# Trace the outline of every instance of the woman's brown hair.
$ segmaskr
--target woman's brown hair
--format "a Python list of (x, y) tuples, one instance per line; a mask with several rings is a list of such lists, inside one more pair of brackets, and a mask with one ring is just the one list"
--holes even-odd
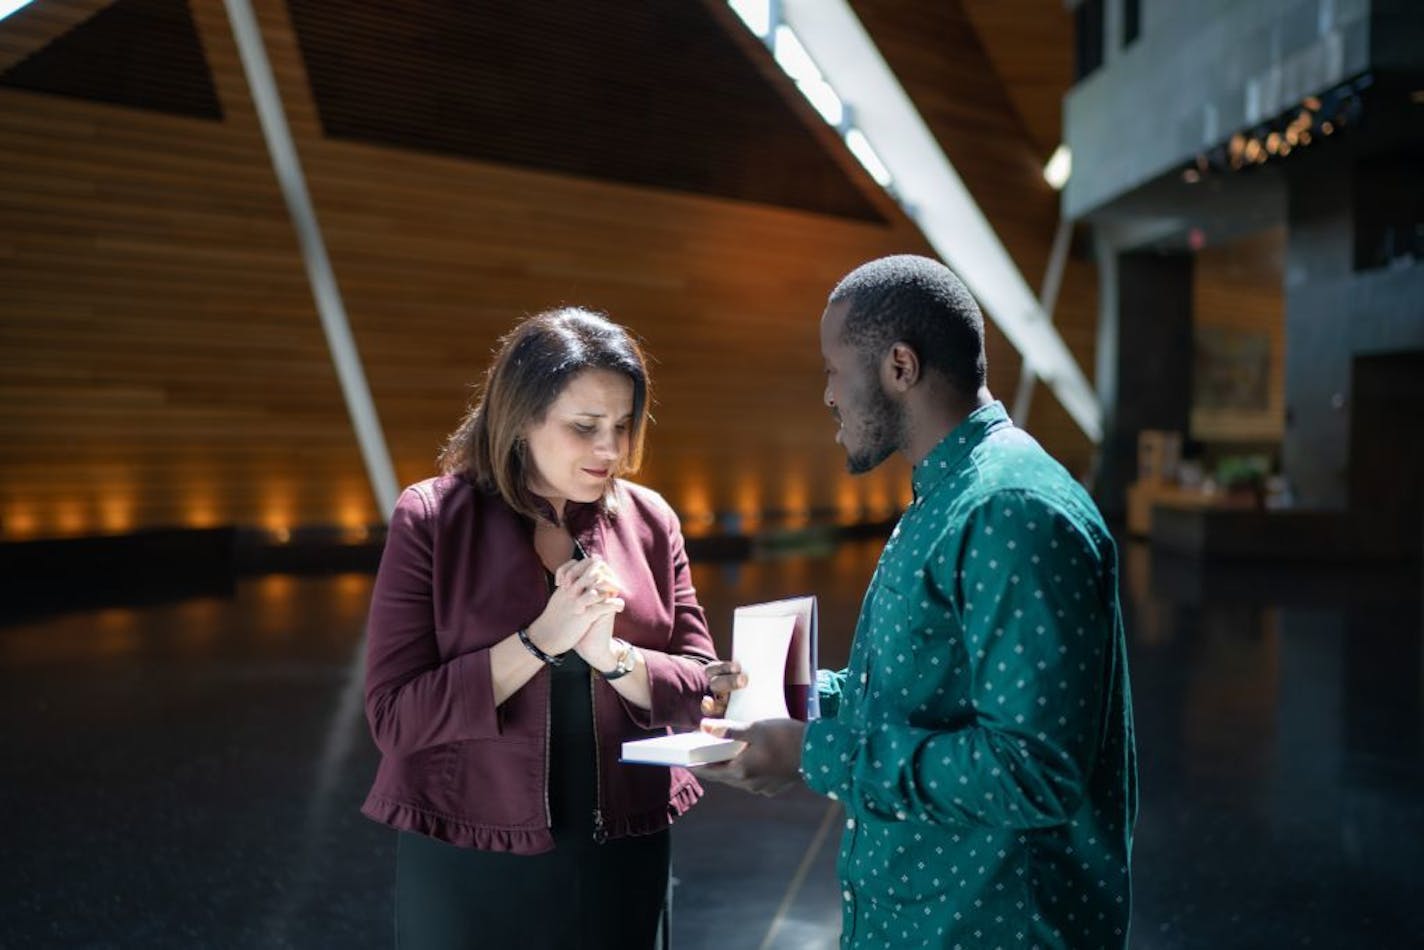
[[(578, 307), (565, 307), (531, 316), (503, 337), (481, 387), (462, 421), (446, 442), (438, 458), (442, 473), (463, 475), (484, 490), (499, 494), (513, 509), (539, 521), (546, 516), (529, 486), (530, 469), (523, 434), (528, 427), (542, 422), (550, 407), (574, 377), (589, 369), (605, 369), (630, 377), (634, 389), (628, 453), (613, 476), (636, 473), (642, 460), (649, 399), (649, 383), (643, 352), (631, 333), (602, 314)], [(602, 500), (605, 512), (617, 511), (612, 480)]]

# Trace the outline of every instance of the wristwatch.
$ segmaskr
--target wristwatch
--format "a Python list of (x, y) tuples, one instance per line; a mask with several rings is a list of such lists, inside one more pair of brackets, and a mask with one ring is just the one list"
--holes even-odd
[(600, 671), (601, 675), (608, 681), (615, 680), (629, 674), (635, 669), (637, 661), (637, 649), (630, 643), (620, 639), (615, 639), (615, 643), (623, 645), (616, 667), (608, 672)]

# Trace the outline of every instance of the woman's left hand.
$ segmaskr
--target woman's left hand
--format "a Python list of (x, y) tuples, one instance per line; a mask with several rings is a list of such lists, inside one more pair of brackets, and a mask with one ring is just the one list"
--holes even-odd
[[(574, 647), (577, 654), (594, 669), (602, 671), (610, 670), (617, 665), (618, 658), (612, 643), (615, 616), (611, 614), (594, 622), (584, 636)], [(621, 586), (609, 565), (601, 560), (589, 570), (589, 577), (594, 578), (595, 588), (604, 593), (605, 600), (620, 600)]]

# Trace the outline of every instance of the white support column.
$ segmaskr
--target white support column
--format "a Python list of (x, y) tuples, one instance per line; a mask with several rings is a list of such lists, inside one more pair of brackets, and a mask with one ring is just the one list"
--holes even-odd
[(315, 302), (380, 515), (384, 521), (395, 506), (399, 490), (394, 469), (306, 183), (270, 63), (250, 0), (224, 0), (249, 86), (277, 178), (296, 231)]
[[(1071, 221), (1065, 217), (1060, 216), (1054, 237), (1039, 298), (1040, 305), (1046, 317), (1051, 323), (1060, 289), (1072, 236), (1073, 226)], [(1037, 379), (1029, 362), (1024, 359), (1012, 407), (1011, 416), (1016, 426), (1025, 427), (1030, 410), (1034, 385)]]

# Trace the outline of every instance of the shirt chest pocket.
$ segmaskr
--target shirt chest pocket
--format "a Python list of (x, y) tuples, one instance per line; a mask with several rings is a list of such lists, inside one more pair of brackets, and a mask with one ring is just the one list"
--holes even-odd
[(961, 704), (968, 696), (968, 667), (962, 629), (956, 615), (927, 590), (909, 593), (886, 586), (884, 596), (884, 616), (893, 620), (883, 625), (885, 632), (877, 650), (883, 674), (877, 690), (881, 703), (900, 720), (917, 726), (936, 727), (954, 719)]

